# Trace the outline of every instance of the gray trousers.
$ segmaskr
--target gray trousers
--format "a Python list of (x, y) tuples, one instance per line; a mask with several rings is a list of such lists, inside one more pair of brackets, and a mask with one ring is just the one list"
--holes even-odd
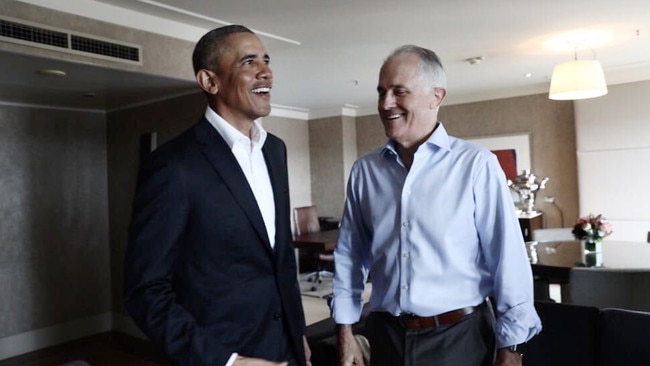
[(411, 330), (403, 328), (398, 319), (387, 313), (379, 312), (374, 312), (369, 315), (366, 325), (366, 329), (371, 351), (370, 356), (371, 366), (492, 366), (496, 354), (495, 317), (491, 306), (484, 306), (479, 310), (467, 316), (460, 322), (455, 324), (420, 330)]

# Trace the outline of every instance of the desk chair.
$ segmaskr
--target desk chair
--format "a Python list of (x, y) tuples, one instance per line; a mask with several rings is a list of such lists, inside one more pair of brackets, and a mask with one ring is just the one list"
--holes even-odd
[(316, 205), (312, 205), (308, 206), (294, 208), (293, 215), (294, 213), (294, 219), (295, 231), (296, 235), (299, 235), (307, 233), (314, 233), (320, 231), (320, 223), (318, 217), (318, 213)]
[[(320, 225), (317, 208), (314, 204), (310, 206), (298, 207), (293, 209), (295, 231), (296, 235), (318, 232), (320, 231)], [(318, 284), (322, 283), (322, 276), (332, 276), (333, 274), (325, 270), (326, 266), (334, 262), (334, 255), (330, 252), (316, 252), (314, 255), (317, 265), (316, 271), (307, 275), (304, 279), (313, 284), (310, 290), (316, 292)]]

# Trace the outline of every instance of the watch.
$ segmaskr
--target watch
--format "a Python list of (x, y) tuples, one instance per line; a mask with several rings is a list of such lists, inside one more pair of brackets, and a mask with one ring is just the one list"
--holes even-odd
[(503, 348), (510, 352), (518, 354), (521, 356), (523, 356), (525, 352), (526, 347), (526, 343), (520, 343), (522, 344), (517, 344), (505, 347)]

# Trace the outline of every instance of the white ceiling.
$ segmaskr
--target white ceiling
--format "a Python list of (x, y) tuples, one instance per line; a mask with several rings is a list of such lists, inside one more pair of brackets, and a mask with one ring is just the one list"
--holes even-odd
[[(454, 1), (450, 0), (236, 0), (20, 0), (33, 4), (195, 42), (204, 32), (225, 22), (243, 24), (257, 31), (266, 45), (274, 75), (273, 104), (307, 110), (313, 112), (346, 108), (362, 112), (374, 110), (376, 101), (375, 89), (379, 67), (388, 53), (397, 46), (410, 43), (433, 49), (441, 58), (448, 74), (447, 104), (451, 104), (547, 92), (553, 64), (573, 60), (573, 47), (564, 41), (562, 50), (547, 50), (543, 42), (564, 32), (588, 29), (611, 33), (610, 41), (592, 47), (597, 59), (603, 64), (608, 85), (650, 79), (650, 0), (549, 0), (545, 1), (529, 0)], [(60, 85), (17, 76), (22, 72), (32, 74), (44, 60), (0, 52), (0, 100), (8, 94), (24, 94), (24, 98), (48, 95), (60, 89), (56, 102), (66, 106), (66, 91), (76, 97), (75, 107), (87, 105), (111, 109), (143, 99), (185, 92), (193, 87), (186, 81), (111, 71), (90, 65), (81, 65), (84, 69), (83, 78), (69, 79)], [(78, 91), (87, 90), (89, 85), (101, 86), (97, 92), (103, 98), (87, 98), (79, 103)], [(577, 52), (578, 59), (592, 59), (594, 53), (590, 48)], [(485, 57), (483, 62), (471, 66), (465, 59), (478, 56)], [(6, 91), (7, 79), (14, 90), (10, 93)]]

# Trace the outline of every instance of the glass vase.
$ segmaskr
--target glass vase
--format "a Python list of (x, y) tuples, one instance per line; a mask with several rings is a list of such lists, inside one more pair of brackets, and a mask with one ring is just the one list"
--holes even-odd
[(587, 252), (601, 252), (602, 250), (602, 242), (596, 240), (586, 239), (582, 242), (584, 242), (584, 251)]
[(599, 267), (603, 265), (602, 256), (602, 241), (591, 240), (585, 239), (587, 240), (582, 240), (583, 254), (583, 263), (588, 267)]

